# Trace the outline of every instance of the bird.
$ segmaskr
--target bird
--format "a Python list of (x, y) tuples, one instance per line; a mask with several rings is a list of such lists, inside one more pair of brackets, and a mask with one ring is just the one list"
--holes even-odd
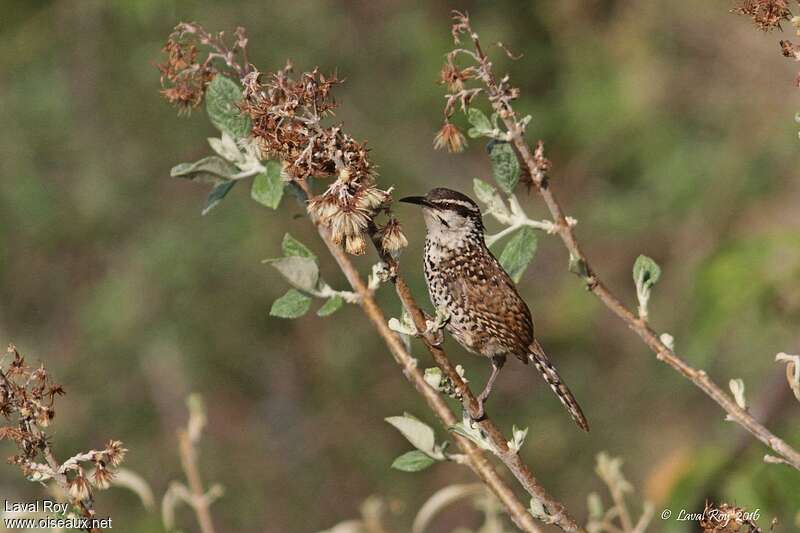
[(478, 399), (478, 412), (471, 417), (476, 420), (484, 419), (485, 413), (484, 405), (508, 356), (514, 356), (525, 364), (532, 363), (562, 403), (578, 426), (585, 431), (589, 431), (589, 425), (578, 403), (535, 336), (531, 312), (508, 274), (485, 244), (482, 216), (479, 206), (465, 194), (446, 188), (434, 188), (424, 196), (411, 196), (400, 199), (401, 202), (416, 204), (422, 208), (427, 231), (424, 252), (424, 273), (430, 298), (434, 306), (448, 317), (445, 328), (455, 340), (469, 352), (489, 358), (492, 365), (492, 373)]

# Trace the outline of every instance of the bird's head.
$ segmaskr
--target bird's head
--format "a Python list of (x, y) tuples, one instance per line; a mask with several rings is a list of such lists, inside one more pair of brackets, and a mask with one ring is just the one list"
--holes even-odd
[(429, 236), (447, 240), (476, 236), (482, 238), (484, 230), (479, 206), (469, 197), (459, 192), (445, 188), (435, 188), (424, 196), (414, 196), (402, 198), (401, 202), (416, 204), (423, 208), (423, 214)]

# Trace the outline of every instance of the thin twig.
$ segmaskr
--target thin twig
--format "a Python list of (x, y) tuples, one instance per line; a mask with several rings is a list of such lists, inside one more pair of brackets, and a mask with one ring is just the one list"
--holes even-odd
[(491, 64), (481, 47), (478, 36), (472, 29), (466, 16), (459, 15), (473, 43), (481, 68), (481, 80), (486, 87), (488, 99), (508, 130), (510, 140), (518, 152), (522, 163), (530, 174), (535, 188), (544, 201), (558, 227), (557, 232), (568, 251), (572, 261), (584, 264), (583, 276), (589, 290), (615, 315), (627, 324), (656, 355), (657, 359), (666, 363), (692, 382), (719, 405), (729, 415), (729, 419), (740, 425), (754, 436), (781, 456), (789, 464), (800, 471), (800, 453), (757, 421), (708, 377), (705, 371), (694, 368), (661, 341), (647, 323), (632, 312), (610, 291), (598, 276), (578, 244), (574, 231), (554, 193), (540, 163), (524, 139), (524, 129), (520, 124), (508, 96), (502, 92), (491, 70)]
[(178, 434), (179, 442), (179, 448), (181, 464), (187, 479), (192, 496), (192, 507), (195, 511), (201, 531), (203, 533), (215, 533), (215, 529), (209, 507), (209, 502), (206, 494), (204, 488), (197, 463), (197, 456), (194, 444), (187, 429), (181, 429)]

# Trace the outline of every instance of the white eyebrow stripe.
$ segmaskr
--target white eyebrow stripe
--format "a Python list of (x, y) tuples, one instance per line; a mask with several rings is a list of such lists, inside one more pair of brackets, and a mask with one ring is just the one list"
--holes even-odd
[(454, 204), (463, 207), (467, 208), (472, 211), (478, 211), (475, 205), (469, 202), (463, 200), (453, 199), (443, 199), (439, 200), (435, 200), (431, 203), (445, 207), (449, 204)]

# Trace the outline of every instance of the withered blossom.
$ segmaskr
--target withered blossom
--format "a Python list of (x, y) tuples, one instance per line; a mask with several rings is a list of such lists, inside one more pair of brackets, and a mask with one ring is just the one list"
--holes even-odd
[(470, 68), (462, 69), (455, 65), (453, 53), (447, 55), (445, 62), (440, 72), (440, 76), (439, 83), (446, 85), (449, 91), (453, 93), (457, 93), (465, 89), (464, 82), (474, 77), (474, 69)]
[(92, 481), (96, 488), (100, 490), (105, 490), (109, 488), (113, 479), (114, 475), (111, 471), (106, 468), (102, 463), (99, 463), (95, 469), (92, 475)]
[(164, 98), (179, 109), (179, 113), (187, 113), (199, 106), (203, 99), (207, 86), (215, 74), (209, 62), (198, 63), (197, 59), (198, 51), (196, 45), (190, 42), (183, 42), (177, 33), (172, 34), (162, 50), (168, 55), (165, 62), (157, 65), (161, 75), (162, 94)]
[(78, 501), (82, 501), (90, 497), (90, 486), (88, 481), (81, 472), (76, 475), (73, 479), (68, 482), (69, 489), (68, 492), (71, 498)]
[(122, 446), (122, 442), (118, 440), (110, 440), (106, 445), (106, 456), (108, 460), (114, 467), (118, 467), (123, 462), (128, 450)]
[[(81, 509), (90, 514), (92, 497), (89, 481), (84, 474), (82, 465), (93, 463), (96, 470), (91, 480), (100, 488), (107, 487), (113, 475), (107, 465), (119, 466), (127, 452), (120, 441), (110, 440), (104, 450), (93, 450), (73, 456), (61, 465), (53, 464), (55, 460), (50, 447), (49, 437), (44, 431), (55, 415), (53, 405), (56, 396), (64, 394), (63, 387), (53, 383), (43, 366), (31, 369), (13, 345), (9, 345), (7, 356), (11, 357), (10, 362), (0, 357), (0, 414), (11, 423), (4, 427), (0, 426), (0, 440), (10, 440), (16, 444), (19, 453), (9, 458), (9, 463), (19, 466), (25, 476), (33, 479), (39, 477), (54, 479), (70, 496), (73, 502), (82, 502)], [(66, 464), (69, 471), (78, 470), (70, 481), (57, 474)]]
[(408, 246), (408, 241), (402, 230), (400, 223), (395, 218), (391, 218), (386, 225), (382, 228), (380, 233), (381, 237), (381, 246), (384, 251), (394, 257), (398, 255), (400, 251)]
[(789, 4), (788, 0), (743, 0), (731, 11), (734, 13), (751, 17), (755, 25), (760, 29), (764, 31), (769, 31), (775, 29), (781, 29), (781, 22), (790, 20), (792, 14), (789, 8)]
[(438, 150), (446, 149), (449, 153), (455, 153), (462, 152), (465, 148), (467, 143), (465, 137), (458, 128), (448, 121), (445, 121), (445, 123), (434, 138), (434, 148)]
[(363, 255), (366, 251), (366, 240), (362, 233), (356, 235), (348, 236), (345, 241), (345, 249), (349, 254), (356, 255)]
[(337, 244), (345, 243), (346, 252), (356, 255), (360, 255), (366, 252), (366, 242), (362, 235), (367, 229), (371, 220), (388, 202), (390, 198), (390, 193), (371, 186), (364, 186), (356, 181), (344, 182), (339, 179), (332, 184), (324, 194), (314, 198), (309, 202), (308, 210), (312, 217), (320, 223), (330, 229), (332, 240)]

